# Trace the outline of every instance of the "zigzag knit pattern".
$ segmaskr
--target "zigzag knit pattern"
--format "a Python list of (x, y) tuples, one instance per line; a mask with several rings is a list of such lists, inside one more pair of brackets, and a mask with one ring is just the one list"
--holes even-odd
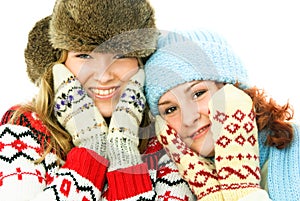
[[(108, 161), (93, 151), (82, 148), (74, 147), (68, 154), (66, 160), (60, 168), (56, 162), (58, 159), (54, 153), (47, 154), (45, 160), (39, 164), (34, 164), (34, 160), (39, 159), (44, 150), (42, 145), (49, 139), (49, 134), (44, 126), (34, 113), (23, 113), (15, 126), (7, 123), (16, 108), (13, 108), (3, 116), (0, 126), (0, 194), (1, 200), (14, 200), (23, 201), (38, 200), (42, 201), (49, 200), (53, 201), (68, 200), (77, 201), (124, 200), (164, 200), (169, 201), (197, 200), (186, 183), (180, 176), (176, 167), (172, 165), (171, 161), (161, 149), (161, 146), (156, 139), (150, 141), (149, 147), (143, 156), (144, 165), (138, 167), (134, 166), (130, 172), (134, 172), (138, 169), (145, 174), (136, 174), (119, 176), (123, 172), (111, 172), (107, 175), (107, 166)], [(150, 174), (152, 185), (152, 189), (145, 191), (144, 178), (149, 177)], [(129, 197), (128, 192), (122, 191), (119, 189), (131, 189)], [(106, 179), (117, 185), (110, 185)], [(118, 197), (121, 199), (115, 199), (110, 196)], [(130, 184), (134, 182), (134, 187)]]
[[(43, 132), (45, 128), (40, 120), (36, 117), (34, 113), (23, 113), (18, 121), (21, 125), (6, 124), (9, 116), (12, 111), (8, 111), (2, 120), (0, 128), (0, 193), (1, 199), (14, 200), (30, 200), (34, 199), (39, 200), (72, 200), (72, 199), (89, 201), (94, 200), (100, 196), (100, 183), (98, 180), (102, 178), (97, 174), (97, 178), (92, 178), (96, 175), (89, 175), (89, 171), (96, 172), (100, 172), (102, 164), (96, 164), (98, 163), (86, 150), (74, 149), (68, 154), (68, 160), (63, 167), (59, 168), (56, 162), (58, 159), (54, 153), (48, 153), (43, 163), (35, 164), (34, 161), (40, 158), (43, 150), (41, 139), (45, 139), (49, 136)], [(80, 168), (79, 163), (76, 163), (76, 159), (79, 155), (87, 161), (95, 164), (84, 172)], [(18, 194), (14, 191), (18, 188)], [(44, 133), (40, 136), (36, 134)], [(104, 171), (107, 169), (104, 166)]]

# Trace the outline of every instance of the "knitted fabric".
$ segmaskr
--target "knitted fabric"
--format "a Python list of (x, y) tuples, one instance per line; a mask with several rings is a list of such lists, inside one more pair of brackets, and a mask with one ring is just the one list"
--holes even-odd
[(139, 70), (129, 81), (124, 91), (121, 96), (119, 101), (112, 115), (109, 127), (109, 133), (107, 137), (108, 146), (107, 147), (108, 156), (110, 163), (109, 172), (116, 169), (125, 168), (131, 166), (136, 165), (142, 162), (140, 154), (138, 149), (139, 139), (138, 135), (139, 127), (141, 123), (146, 102), (145, 97), (143, 91), (144, 81), (145, 77), (143, 68)]
[(216, 33), (200, 29), (200, 30), (185, 32), (168, 32), (159, 37), (157, 50), (146, 63), (145, 66), (146, 79), (145, 84), (146, 96), (150, 106), (151, 112), (155, 115), (159, 114), (157, 105), (160, 98), (164, 93), (176, 86), (183, 83), (195, 80), (210, 80), (220, 82), (233, 83), (240, 82), (243, 86), (248, 86), (248, 78), (246, 70), (238, 56), (233, 51), (225, 39)]
[(214, 94), (209, 103), (210, 118), (212, 126), (211, 129), (216, 140), (215, 147), (215, 163), (219, 181), (221, 185), (223, 195), (225, 200), (238, 200), (254, 191), (260, 190), (260, 175), (259, 160), (258, 139), (258, 134), (252, 100), (246, 93), (230, 84), (228, 84)]
[(207, 201), (212, 200), (219, 201), (223, 200), (220, 185), (214, 164), (211, 160), (196, 155), (193, 151), (189, 149), (186, 145), (180, 138), (174, 129), (167, 125), (167, 123), (158, 115), (156, 118), (156, 133), (159, 141), (163, 145), (170, 157), (175, 163), (178, 168), (179, 172), (182, 176), (188, 183), (190, 187), (199, 200)]
[(179, 173), (178, 168), (165, 151), (156, 136), (149, 141), (147, 150), (143, 153), (143, 160), (148, 164), (149, 172), (154, 183), (154, 190), (156, 194), (155, 201), (159, 200), (172, 201), (176, 200), (177, 201), (196, 201), (197, 197), (193, 194), (186, 181), (182, 177)]
[[(104, 184), (108, 161), (95, 153), (82, 148), (74, 148), (68, 153), (66, 162), (59, 168), (57, 161), (59, 160), (53, 151), (47, 154), (44, 161), (37, 164), (33, 161), (39, 159), (44, 152), (44, 145), (49, 139), (49, 133), (46, 128), (35, 113), (28, 112), (21, 114), (20, 118), (16, 121), (16, 125), (9, 124), (7, 123), (11, 117), (13, 110), (18, 107), (14, 107), (4, 115), (0, 124), (0, 194), (1, 200), (13, 200), (24, 201), (35, 200), (39, 201), (46, 200), (94, 200), (101, 195), (101, 191)], [(15, 192), (18, 188), (18, 193)]]
[(260, 168), (268, 161), (268, 173), (267, 178), (268, 192), (272, 201), (282, 201), (280, 200), (291, 201), (300, 200), (300, 193), (299, 189), (300, 183), (300, 176), (299, 172), (300, 168), (300, 137), (299, 139), (300, 132), (300, 128), (298, 124), (293, 123), (294, 133), (294, 137), (292, 143), (287, 148), (283, 149), (278, 149), (274, 147), (270, 147), (265, 145), (266, 135), (272, 135), (269, 130), (264, 130), (258, 133), (259, 138), (260, 160)]
[(55, 96), (55, 115), (60, 124), (67, 130), (72, 137), (73, 143), (78, 146), (78, 145), (95, 151), (99, 154), (105, 157), (106, 155), (106, 138), (108, 130), (106, 123), (104, 119), (98, 110), (93, 101), (88, 95), (85, 91), (80, 83), (68, 69), (62, 64), (56, 64), (53, 68), (53, 73)]
[[(33, 160), (38, 159), (43, 151), (43, 147), (48, 140), (50, 134), (35, 113), (23, 113), (15, 126), (7, 124), (16, 107), (12, 107), (2, 118), (0, 125), (0, 194), (1, 200), (11, 200), (26, 201), (33, 200), (38, 201), (53, 200), (57, 201), (62, 200), (90, 201), (107, 200), (112, 201), (112, 197), (116, 200), (159, 200), (196, 201), (196, 197), (192, 193), (187, 184), (178, 173), (178, 171), (170, 159), (161, 148), (161, 146), (156, 139), (150, 140), (148, 148), (146, 152), (143, 156), (143, 160), (147, 166), (149, 173), (145, 174), (138, 174), (126, 175), (126, 178), (118, 172), (113, 171), (108, 174), (106, 172), (108, 161), (104, 158), (92, 151), (82, 148), (74, 148), (68, 155), (63, 167), (59, 167), (56, 162), (57, 156), (53, 151), (47, 154), (44, 162), (39, 165), (33, 163)], [(132, 167), (132, 173), (138, 169), (140, 173), (146, 172), (141, 170), (142, 166)], [(144, 183), (151, 176), (152, 187)], [(111, 182), (106, 184), (106, 178)]]

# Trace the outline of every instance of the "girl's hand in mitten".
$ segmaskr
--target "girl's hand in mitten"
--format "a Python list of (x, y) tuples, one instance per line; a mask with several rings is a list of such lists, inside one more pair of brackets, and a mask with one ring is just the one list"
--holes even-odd
[(215, 167), (212, 161), (208, 159), (196, 155), (181, 139), (178, 135), (176, 131), (170, 127), (162, 117), (158, 115), (156, 118), (155, 126), (158, 139), (163, 146), (170, 157), (175, 163), (178, 168), (179, 172), (186, 182), (187, 181), (190, 187), (199, 200), (214, 200), (219, 201), (223, 200), (219, 182), (218, 183)]
[(93, 150), (104, 157), (106, 157), (106, 140), (108, 129), (105, 121), (92, 100), (85, 91), (80, 83), (70, 71), (62, 64), (56, 64), (53, 68), (54, 85), (55, 95), (55, 115), (60, 124), (69, 132), (72, 137), (74, 145), (87, 148)]
[(243, 197), (251, 192), (260, 190), (260, 177), (259, 158), (258, 141), (257, 137), (258, 133), (252, 101), (250, 97), (240, 89), (228, 84), (226, 85), (216, 93), (213, 96), (209, 103), (210, 117), (212, 124), (211, 132), (213, 132), (215, 140), (215, 163), (219, 181), (222, 187), (222, 192), (225, 200), (233, 201)]
[(143, 112), (145, 108), (146, 100), (143, 91), (145, 75), (143, 69), (139, 69), (139, 70), (129, 81), (117, 104), (112, 116), (109, 127), (109, 132), (107, 140), (108, 146), (108, 157), (110, 164), (109, 171), (120, 169), (136, 165), (142, 163), (141, 156), (138, 149), (139, 139), (138, 135), (139, 131), (139, 126), (142, 120)]

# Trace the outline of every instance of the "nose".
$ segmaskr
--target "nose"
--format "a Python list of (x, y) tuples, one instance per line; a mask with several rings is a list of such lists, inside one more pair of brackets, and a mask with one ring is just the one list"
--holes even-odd
[(201, 116), (199, 111), (197, 103), (191, 100), (191, 101), (186, 102), (182, 104), (182, 111), (181, 109), (182, 114), (182, 118), (183, 126), (188, 127), (192, 126), (198, 121)]
[(94, 71), (94, 79), (99, 82), (102, 83), (104, 83), (109, 81), (113, 79), (113, 73), (110, 67), (110, 64), (102, 63), (97, 63), (99, 64), (95, 66)]
[(113, 75), (111, 71), (110, 72), (109, 68), (104, 69), (106, 70), (100, 70), (96, 72), (95, 73), (95, 77), (94, 75), (95, 80), (97, 80), (99, 82), (104, 83), (109, 81), (113, 79)]

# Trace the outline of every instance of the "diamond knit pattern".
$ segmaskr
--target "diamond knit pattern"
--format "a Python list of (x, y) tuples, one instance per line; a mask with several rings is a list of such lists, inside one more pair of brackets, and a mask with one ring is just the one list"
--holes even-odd
[(257, 138), (258, 133), (255, 119), (255, 115), (252, 106), (252, 99), (242, 91), (231, 85), (227, 85), (214, 95), (209, 105), (210, 107), (210, 116), (212, 123), (212, 130), (215, 136), (215, 162), (218, 178), (219, 181), (222, 187), (222, 192), (225, 200), (237, 200), (253, 191), (259, 189), (260, 176), (258, 142)]
[(180, 174), (189, 185), (193, 192), (197, 197), (198, 200), (215, 200), (222, 201), (223, 199), (220, 189), (220, 185), (217, 179), (218, 179), (217, 173), (214, 165), (212, 161), (208, 159), (198, 156), (189, 148), (185, 144), (178, 135), (177, 132), (168, 125), (166, 123), (160, 116), (156, 116), (156, 132), (158, 139), (163, 146), (170, 157), (175, 163), (178, 169)]

